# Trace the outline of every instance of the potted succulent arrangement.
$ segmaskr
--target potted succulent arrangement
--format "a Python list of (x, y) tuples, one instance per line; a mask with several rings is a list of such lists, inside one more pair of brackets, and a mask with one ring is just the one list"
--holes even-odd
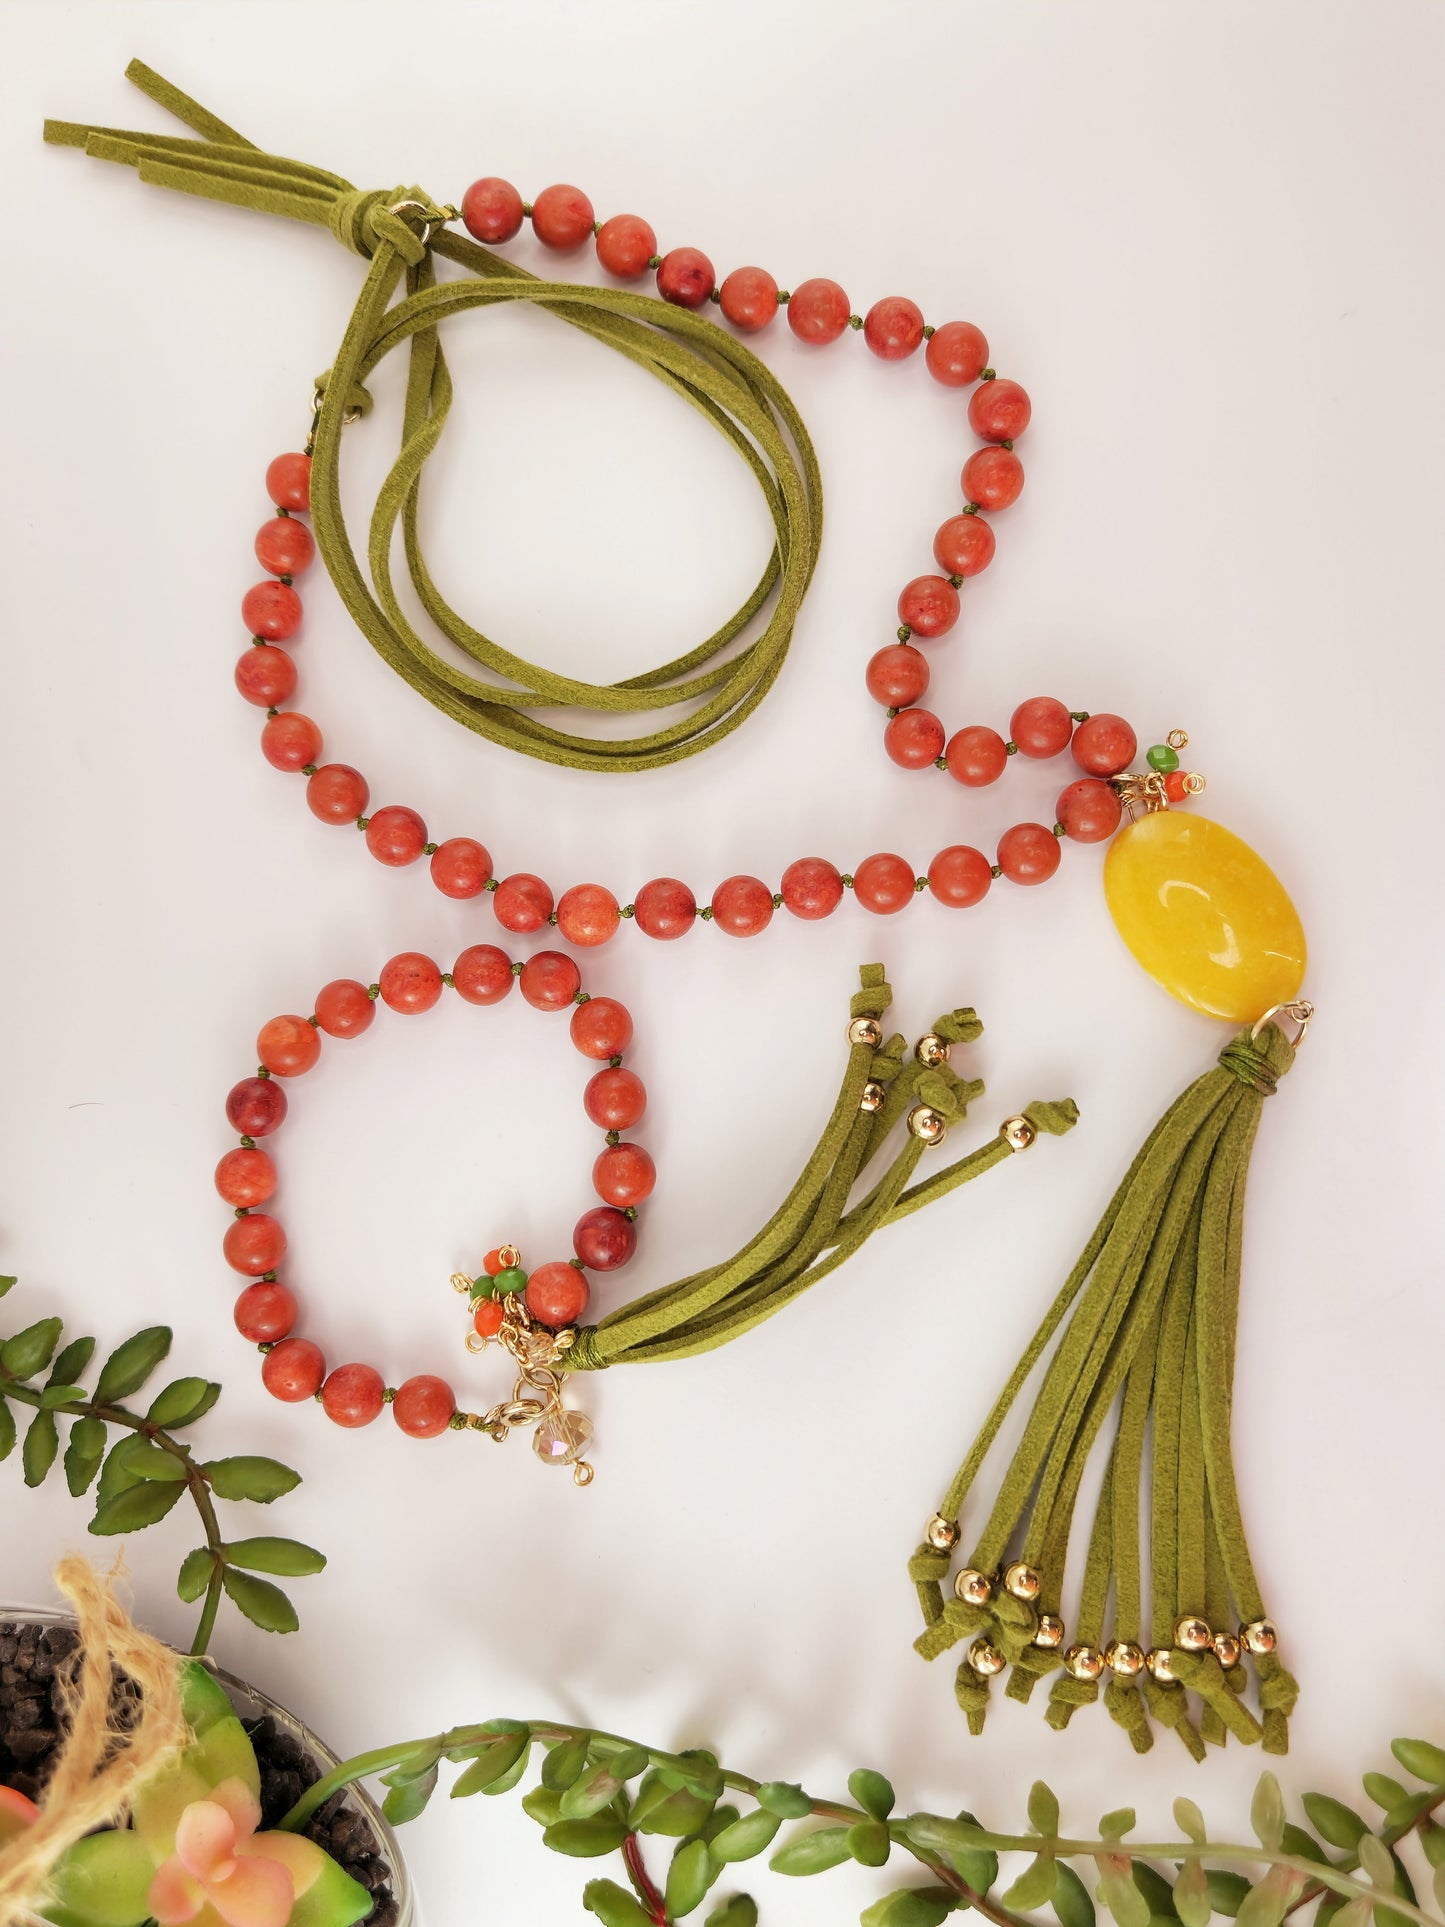
[[(202, 1379), (172, 1380), (140, 1415), (127, 1405), (167, 1355), (170, 1333), (154, 1327), (117, 1348), (88, 1393), (80, 1383), (94, 1348), (85, 1338), (60, 1348), (60, 1320), (43, 1318), (0, 1343), (0, 1459), (18, 1444), (15, 1409), (31, 1410), (21, 1453), (26, 1480), (39, 1485), (59, 1458), (59, 1422), (71, 1422), (63, 1466), (73, 1492), (96, 1488), (95, 1534), (133, 1533), (191, 1496), (205, 1541), (184, 1560), (180, 1595), (203, 1604), (194, 1650), (180, 1672), (188, 1742), (134, 1798), (126, 1821), (79, 1840), (53, 1870), (41, 1916), (61, 1927), (347, 1927), (407, 1927), (414, 1903), (392, 1829), (422, 1815), (448, 1768), (452, 1800), (526, 1787), (520, 1803), (550, 1850), (616, 1869), (585, 1880), (579, 1901), (605, 1927), (669, 1927), (709, 1906), (705, 1927), (755, 1927), (759, 1909), (747, 1892), (722, 1892), (750, 1859), (790, 1877), (816, 1876), (848, 1863), (884, 1870), (885, 1891), (862, 1912), (863, 1927), (937, 1927), (951, 1914), (974, 1910), (999, 1927), (1094, 1927), (1100, 1909), (1120, 1927), (1205, 1927), (1215, 1915), (1252, 1927), (1279, 1927), (1293, 1915), (1333, 1927), (1445, 1927), (1445, 1748), (1417, 1738), (1392, 1742), (1402, 1779), (1375, 1770), (1363, 1776), (1366, 1813), (1327, 1793), (1306, 1793), (1293, 1819), (1274, 1774), (1262, 1774), (1249, 1813), (1249, 1839), (1210, 1828), (1192, 1799), (1174, 1802), (1175, 1837), (1141, 1842), (1132, 1810), (1121, 1805), (1078, 1834), (1064, 1833), (1055, 1794), (1036, 1781), (1019, 1828), (992, 1830), (971, 1814), (898, 1813), (890, 1780), (868, 1767), (850, 1774), (846, 1797), (818, 1797), (794, 1782), (731, 1771), (706, 1749), (670, 1751), (567, 1723), (500, 1718), (382, 1746), (340, 1763), (286, 1713), (201, 1659), (224, 1598), (262, 1627), (294, 1630), (296, 1612), (271, 1578), (320, 1571), (322, 1555), (289, 1539), (225, 1539), (214, 1501), (279, 1498), (299, 1476), (269, 1458), (198, 1459), (177, 1436), (213, 1407), (220, 1388)], [(54, 1614), (0, 1620), (0, 1853), (28, 1827), (65, 1715), (61, 1679), (76, 1637)], [(369, 1780), (385, 1789), (379, 1811), (362, 1786)]]
[[(201, 1606), (196, 1632), (180, 1678), (190, 1745), (134, 1799), (129, 1826), (82, 1839), (53, 1870), (43, 1916), (65, 1927), (125, 1927), (145, 1921), (233, 1927), (344, 1927), (366, 1918), (375, 1927), (409, 1927), (413, 1899), (394, 1833), (364, 1788), (353, 1783), (309, 1808), (300, 1826), (280, 1825), (304, 1794), (336, 1767), (336, 1758), (293, 1714), (205, 1658), (223, 1601), (266, 1630), (291, 1632), (298, 1624), (295, 1608), (275, 1579), (319, 1572), (325, 1556), (288, 1537), (224, 1537), (221, 1508), (227, 1501), (270, 1504), (298, 1485), (301, 1475), (275, 1459), (254, 1454), (204, 1460), (182, 1436), (214, 1407), (222, 1388), (198, 1376), (167, 1381), (140, 1410), (131, 1404), (169, 1355), (171, 1333), (148, 1327), (117, 1347), (86, 1389), (96, 1342), (86, 1336), (63, 1344), (62, 1320), (47, 1316), (0, 1342), (0, 1460), (19, 1447), (25, 1480), (34, 1487), (59, 1470), (76, 1497), (94, 1492), (90, 1532), (103, 1537), (134, 1534), (189, 1501), (204, 1541), (183, 1560), (176, 1584), (181, 1598)], [(65, 1736), (79, 1634), (66, 1615), (40, 1610), (0, 1612), (0, 1845), (31, 1822)]]

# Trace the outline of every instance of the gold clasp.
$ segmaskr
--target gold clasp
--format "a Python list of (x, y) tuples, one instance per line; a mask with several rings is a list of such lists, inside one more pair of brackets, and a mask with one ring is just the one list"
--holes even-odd
[(1293, 1049), (1297, 1052), (1304, 1042), (1312, 1019), (1315, 1013), (1315, 1006), (1309, 1000), (1297, 999), (1270, 1007), (1259, 1019), (1250, 1032), (1251, 1042), (1256, 1042), (1264, 1025), (1282, 1012), (1299, 1025), (1298, 1033), (1291, 1041)]

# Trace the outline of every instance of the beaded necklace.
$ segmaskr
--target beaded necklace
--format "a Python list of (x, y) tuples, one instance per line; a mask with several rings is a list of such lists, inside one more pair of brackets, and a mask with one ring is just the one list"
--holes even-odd
[[(1033, 886), (1058, 869), (1061, 839), (1110, 842), (1103, 882), (1117, 928), (1145, 969), (1182, 1002), (1243, 1026), (1210, 1070), (1172, 1106), (1140, 1152), (955, 1477), (910, 1564), (926, 1625), (917, 1647), (928, 1658), (969, 1639), (954, 1685), (972, 1731), (981, 1730), (995, 1676), (1021, 1700), (1048, 1674), (1051, 1724), (1100, 1696), (1142, 1749), (1152, 1714), (1197, 1754), (1229, 1735), (1282, 1751), (1296, 1684), (1281, 1666), (1245, 1538), (1228, 1442), (1245, 1173), (1262, 1105), (1291, 1065), (1313, 1009), (1300, 998), (1306, 946), (1295, 908), (1267, 865), (1227, 830), (1176, 809), (1204, 785), (1179, 767), (1180, 731), (1132, 771), (1136, 734), (1124, 719), (1033, 697), (1014, 710), (1008, 740), (980, 724), (953, 733), (923, 707), (930, 645), (957, 623), (960, 587), (993, 558), (992, 513), (1018, 499), (1028, 395), (987, 366), (987, 342), (969, 322), (929, 328), (914, 302), (890, 296), (857, 315), (836, 282), (812, 279), (787, 295), (758, 267), (717, 278), (698, 249), (659, 251), (651, 227), (631, 214), (600, 223), (579, 189), (548, 187), (530, 205), (495, 176), (474, 183), (456, 210), (413, 188), (361, 192), (327, 171), (266, 154), (138, 62), (128, 76), (200, 136), (195, 140), (47, 122), (47, 138), (135, 167), (144, 181), (325, 226), (370, 264), (334, 364), (318, 383), (307, 449), (272, 462), (266, 482), (276, 510), (255, 541), (267, 575), (242, 605), (253, 643), (236, 670), (241, 694), (268, 710), (261, 747), (274, 767), (306, 775), (308, 803), (324, 822), (357, 824), (377, 860), (397, 867), (430, 856), (433, 880), (450, 897), (492, 896), (499, 923), (519, 935), (548, 926), (583, 948), (605, 942), (628, 915), (651, 937), (675, 940), (700, 916), (736, 936), (758, 934), (781, 906), (806, 919), (832, 913), (848, 886), (867, 910), (890, 915), (926, 889), (954, 908), (978, 902), (997, 876)], [(765, 363), (700, 311), (712, 302), (739, 333), (759, 333), (785, 308), (793, 333), (820, 346), (854, 328), (885, 361), (916, 354), (945, 388), (972, 387), (967, 416), (982, 444), (963, 468), (964, 507), (934, 537), (938, 568), (903, 588), (898, 636), (869, 661), (867, 687), (888, 712), (884, 749), (903, 769), (941, 768), (970, 789), (993, 783), (1013, 756), (1074, 758), (1052, 825), (1023, 823), (1004, 833), (992, 863), (969, 845), (942, 850), (922, 876), (901, 856), (876, 852), (846, 876), (823, 858), (800, 858), (780, 879), (725, 878), (704, 909), (681, 879), (654, 878), (624, 905), (601, 883), (554, 891), (531, 872), (496, 878), (487, 847), (467, 836), (432, 844), (416, 811), (394, 804), (369, 813), (366, 781), (349, 765), (322, 762), (321, 731), (285, 703), (295, 690), (296, 579), (318, 548), (350, 614), (380, 654), (432, 704), (498, 745), (582, 769), (625, 773), (691, 757), (742, 724), (778, 677), (818, 555), (823, 495), (807, 428)], [(770, 510), (776, 545), (752, 595), (727, 623), (689, 653), (641, 677), (599, 686), (537, 668), (475, 630), (444, 601), (419, 546), (419, 481), (452, 402), (438, 325), (468, 310), (516, 300), (533, 302), (645, 367), (700, 411), (748, 464)], [(462, 1288), (472, 1302), (472, 1341), (499, 1337), (521, 1369), (512, 1397), (484, 1414), (459, 1413), (447, 1384), (428, 1375), (390, 1394), (399, 1424), (414, 1435), (533, 1426), (539, 1455), (587, 1480), (585, 1422), (560, 1397), (567, 1376), (616, 1362), (685, 1356), (737, 1337), (847, 1258), (870, 1233), (1075, 1119), (1070, 1102), (1026, 1106), (982, 1149), (915, 1185), (914, 1165), (981, 1090), (950, 1067), (950, 1051), (978, 1033), (972, 1011), (949, 1012), (910, 1051), (878, 1022), (891, 997), (880, 967), (867, 967), (852, 1007), (843, 1087), (816, 1151), (779, 1211), (735, 1256), (584, 1325), (581, 1271), (632, 1243), (609, 1216), (594, 1249), (579, 1223), (575, 1259), (524, 1273), (514, 1247), (498, 1247)], [(262, 1066), (227, 1101), (242, 1140), (217, 1179), (238, 1215), (226, 1237), (233, 1266), (256, 1277), (237, 1320), (266, 1350), (265, 1375), (283, 1398), (315, 1396), (338, 1424), (368, 1423), (389, 1399), (375, 1368), (346, 1365), (327, 1375), (317, 1347), (291, 1335), (296, 1307), (274, 1271), (285, 1241), (264, 1203), (269, 1163), (254, 1141), (286, 1114), (277, 1082), (314, 1064), (320, 1036), (364, 1029), (375, 997), (412, 1014), (463, 982), (469, 950), (450, 973), (412, 952), (392, 961), (376, 985), (328, 985), (313, 1016), (272, 1019), (257, 1041)], [(340, 511), (339, 438), (371, 406), (365, 378), (401, 344), (411, 355), (399, 454), (377, 498), (363, 571)], [(594, 238), (602, 269), (623, 280), (655, 271), (660, 298), (532, 277), (490, 251), (528, 220), (542, 245), (566, 253)], [(967, 1562), (955, 1569), (962, 1506), (1018, 1393), (1057, 1336), (1030, 1418)], [(1106, 1422), (1115, 1433), (1089, 1543), (1072, 1642), (1062, 1615), (1067, 1551), (1084, 1467)], [(536, 709), (629, 714), (682, 707), (681, 720), (626, 740), (593, 737), (539, 721)], [(405, 617), (389, 569), (398, 525), (416, 595), (441, 634), (487, 673), (478, 678), (432, 648)], [(534, 976), (540, 1008), (587, 1007), (566, 954), (547, 951), (504, 972)], [(906, 1117), (906, 1145), (858, 1205), (848, 1205), (856, 1180)], [(1150, 1606), (1143, 1601), (1138, 1508), (1150, 1423)], [(1241, 1699), (1244, 1657), (1257, 1671), (1259, 1717)], [(438, 257), (466, 271), (439, 283)], [(447, 232), (459, 212), (473, 240)]]

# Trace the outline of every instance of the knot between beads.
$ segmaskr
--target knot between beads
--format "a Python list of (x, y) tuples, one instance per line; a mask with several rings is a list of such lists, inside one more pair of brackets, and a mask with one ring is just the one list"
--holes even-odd
[(350, 250), (369, 260), (383, 240), (412, 268), (425, 258), (432, 228), (446, 220), (447, 214), (419, 189), (398, 187), (387, 190), (354, 190), (338, 196), (329, 210), (328, 224), (338, 240)]

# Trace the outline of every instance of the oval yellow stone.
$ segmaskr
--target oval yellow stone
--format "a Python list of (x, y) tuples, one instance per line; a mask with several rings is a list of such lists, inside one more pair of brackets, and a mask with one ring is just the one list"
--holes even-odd
[(1276, 875), (1246, 843), (1221, 825), (1180, 809), (1150, 813), (1116, 834), (1104, 863), (1105, 900), (1120, 934), (1140, 965), (1175, 997), (1203, 1013), (1239, 1023), (1257, 1020), (1268, 1008), (1297, 998), (1306, 968), (1306, 940), (1296, 909)]

